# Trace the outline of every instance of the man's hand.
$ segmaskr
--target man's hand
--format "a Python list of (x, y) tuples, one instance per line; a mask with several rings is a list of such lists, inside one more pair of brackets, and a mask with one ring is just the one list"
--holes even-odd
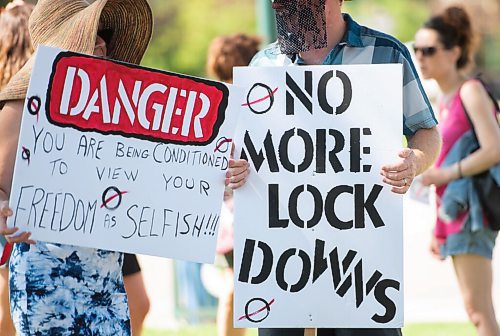
[(12, 228), (8, 228), (6, 222), (8, 217), (12, 216), (13, 212), (8, 206), (8, 201), (0, 201), (0, 234), (4, 235), (8, 243), (18, 243), (23, 242), (31, 244), (35, 244), (36, 242), (30, 239), (31, 233), (29, 232), (22, 232), (21, 234), (13, 235), (20, 229), (16, 227)]
[(225, 182), (226, 187), (232, 190), (241, 187), (245, 183), (247, 178), (249, 174), (249, 164), (246, 160), (240, 159), (234, 159), (234, 154), (235, 146), (233, 141), (230, 156), (229, 165), (229, 169), (227, 170)]
[(398, 155), (401, 159), (400, 161), (393, 164), (385, 165), (382, 168), (380, 174), (384, 177), (383, 182), (388, 184), (392, 186), (391, 191), (398, 194), (403, 194), (408, 191), (413, 180), (416, 175), (417, 171), (417, 159), (412, 149), (408, 148), (404, 148)]
[(234, 160), (236, 159), (229, 159), (229, 168), (226, 174), (225, 185), (231, 189), (235, 189), (241, 187), (245, 183), (247, 178), (249, 174), (249, 164), (246, 160), (240, 159)]

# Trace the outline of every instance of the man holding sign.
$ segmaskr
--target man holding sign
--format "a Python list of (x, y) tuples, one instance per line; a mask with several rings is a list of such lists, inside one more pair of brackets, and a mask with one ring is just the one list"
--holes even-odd
[[(339, 265), (341, 260), (344, 274), (357, 254), (351, 249), (343, 260), (338, 249), (324, 248), (329, 241), (316, 239), (314, 258), (308, 256), (303, 249), (290, 248), (280, 255), (262, 237), (258, 242), (245, 232), (245, 245), (241, 253), (236, 254), (243, 259), (236, 276), (237, 286), (236, 320), (241, 326), (264, 325), (271, 319), (268, 325), (287, 328), (259, 328), (259, 336), (303, 336), (305, 331), (300, 326), (316, 326), (314, 321), (321, 320), (320, 325), (328, 326), (328, 312), (339, 328), (318, 328), (318, 336), (401, 336), (400, 328), (382, 328), (385, 323), (400, 327), (402, 320), (393, 323), (396, 307), (384, 293), (381, 284), (400, 290), (399, 282), (382, 278), (382, 273), (375, 271), (365, 287), (362, 280), (363, 271), (361, 262), (357, 262), (353, 275), (340, 282)], [(398, 151), (399, 161), (380, 163), (382, 179), (394, 194), (403, 194), (407, 192), (414, 178), (432, 164), (439, 152), (440, 140), (431, 106), (423, 90), (406, 48), (395, 38), (359, 25), (348, 15), (341, 12), (342, 0), (272, 0), (277, 20), (278, 42), (267, 47), (254, 58), (252, 65), (261, 66), (371, 64), (400, 64), (403, 73), (394, 70), (393, 84), (402, 81), (404, 86), (395, 89), (393, 101), (402, 100), (403, 132), (407, 139), (409, 147)], [(352, 187), (345, 185), (330, 187), (323, 206), (323, 195), (315, 185), (299, 186), (290, 193), (289, 201), (280, 199), (283, 187), (278, 184), (268, 184), (269, 221), (267, 230), (289, 229), (297, 230), (291, 223), (303, 229), (301, 233), (305, 236), (315, 230), (319, 233), (322, 217), (335, 229), (330, 235), (349, 235), (365, 228), (364, 217), (367, 213), (375, 229), (389, 227), (378, 214), (375, 202), (383, 187), (375, 185), (365, 202), (363, 184)], [(325, 161), (332, 164), (332, 173), (346, 172), (370, 172), (371, 165), (359, 166), (359, 153), (370, 154), (370, 147), (358, 148), (360, 137), (371, 135), (369, 128), (351, 129), (350, 170), (340, 158), (344, 142), (343, 134), (337, 129), (316, 129), (316, 135), (298, 128), (284, 132), (275, 155), (272, 144), (277, 131), (267, 133), (264, 140), (265, 157), (255, 148), (260, 140), (252, 140), (251, 133), (246, 132), (244, 154), (251, 158), (258, 172), (267, 158), (270, 173), (286, 170), (290, 172), (307, 172), (310, 165), (315, 166), (312, 176), (327, 172), (324, 160), (317, 157), (325, 157), (325, 142), (329, 135), (335, 139), (335, 147)], [(331, 75), (307, 67), (306, 75), (292, 75), (300, 71), (286, 70), (286, 85), (264, 86), (268, 94), (250, 98), (254, 88), (258, 88), (258, 83), (251, 88), (245, 105), (263, 120), (273, 104), (286, 101), (286, 117), (292, 118), (298, 113), (293, 109), (302, 103), (303, 114), (314, 119), (323, 118), (322, 112), (341, 118), (343, 112), (348, 114), (350, 101), (354, 94), (359, 95), (361, 90), (354, 92), (355, 79), (363, 77), (354, 70), (348, 75), (339, 70), (336, 78)], [(294, 312), (301, 309), (297, 295), (310, 289), (311, 283), (319, 283), (327, 276), (322, 276), (327, 268), (331, 268), (336, 294), (344, 298), (349, 288), (356, 287), (356, 307), (362, 311), (366, 310), (363, 300), (365, 294), (373, 293), (382, 307), (382, 314), (365, 313), (373, 317), (365, 325), (376, 325), (380, 328), (356, 329), (348, 327), (360, 325), (349, 314), (329, 307), (328, 296), (315, 296), (315, 305), (325, 308), (307, 312), (302, 323)], [(238, 302), (238, 284), (247, 287), (265, 283), (275, 281), (285, 293), (290, 291), (288, 309), (279, 306), (276, 290), (273, 294), (264, 287), (250, 299)], [(336, 214), (335, 200), (341, 202), (340, 194), (355, 194), (355, 221), (343, 222)], [(344, 98), (334, 110), (324, 92), (329, 92), (328, 83), (332, 78), (343, 83)], [(291, 138), (300, 138), (306, 146), (303, 165), (293, 165), (293, 153), (286, 148)], [(308, 209), (307, 214), (314, 213), (306, 223), (297, 208), (302, 193), (312, 195), (315, 205)], [(297, 257), (297, 250), (303, 274), (286, 272), (287, 261)], [(252, 85), (244, 81), (249, 72), (242, 70), (240, 76), (234, 76), (237, 85)], [(319, 104), (323, 111), (317, 112), (311, 98), (316, 94), (316, 83)], [(373, 105), (373, 111), (365, 110), (367, 120), (378, 117), (369, 115), (385, 102)], [(283, 86), (287, 87), (286, 100), (278, 98)], [(255, 106), (263, 101), (269, 103), (269, 107), (258, 110)], [(255, 266), (257, 257), (253, 258), (255, 250), (255, 256), (262, 256), (262, 266)], [(264, 72), (281, 73), (269, 67), (258, 75), (265, 76)], [(372, 98), (370, 88), (364, 85), (365, 95)], [(287, 276), (297, 281), (290, 288)], [(399, 141), (400, 137), (391, 133), (391, 141)], [(396, 236), (402, 238), (402, 230), (399, 225)], [(297, 78), (305, 82), (303, 91)], [(275, 274), (273, 263), (278, 257)], [(401, 105), (390, 105), (400, 111)], [(343, 320), (338, 321), (338, 316), (345, 316)], [(293, 123), (287, 127), (300, 127)], [(259, 221), (254, 219), (255, 225), (260, 225)], [(386, 247), (374, 245), (380, 250)]]
[[(157, 253), (163, 252), (182, 239), (197, 239), (203, 243), (216, 234), (217, 215), (209, 219), (186, 215), (174, 225), (168, 208), (155, 217), (153, 206), (128, 204), (128, 212), (117, 208), (133, 199), (122, 196), (129, 192), (107, 183), (101, 198), (99, 182), (121, 179), (139, 195), (143, 188), (149, 195), (160, 185), (164, 194), (155, 194), (148, 198), (163, 203), (173, 190), (189, 183), (188, 192), (193, 191), (192, 180), (175, 176), (167, 175), (163, 184), (138, 186), (147, 182), (134, 183), (139, 174), (111, 164), (137, 162), (145, 170), (144, 179), (149, 178), (153, 170), (173, 157), (172, 152), (186, 154), (187, 150), (170, 147), (170, 139), (158, 139), (170, 136), (170, 120), (177, 121), (175, 115), (166, 122), (163, 113), (169, 109), (148, 98), (166, 86), (159, 82), (176, 76), (158, 71), (140, 69), (138, 65), (147, 47), (152, 33), (152, 12), (146, 0), (97, 0), (91, 3), (85, 0), (39, 0), (30, 19), (30, 34), (39, 56), (29, 61), (0, 94), (0, 106), (4, 105), (0, 113), (0, 232), (14, 246), (10, 263), (10, 298), (12, 315), (19, 335), (131, 335), (130, 322), (121, 270), (122, 254), (107, 249), (126, 250), (132, 239), (138, 239), (137, 249), (158, 245)], [(223, 179), (228, 187), (236, 188), (243, 184), (248, 173), (247, 164), (244, 160), (234, 160), (214, 154), (218, 148), (225, 148), (228, 158), (232, 143), (221, 140), (219, 145), (203, 158), (200, 150), (191, 151), (191, 161), (184, 160), (184, 166), (218, 167), (220, 196), (216, 201), (219, 208), (222, 203)], [(162, 102), (172, 108), (175, 93), (184, 97), (184, 109), (193, 112), (195, 103), (190, 108), (187, 102), (203, 97), (196, 107), (211, 105), (207, 96), (193, 95), (183, 88), (170, 91)], [(201, 120), (193, 127), (175, 124), (177, 138), (194, 133), (195, 140), (208, 133), (215, 135)], [(78, 164), (71, 166), (47, 155), (54, 151), (76, 155)], [(199, 193), (206, 196), (211, 190), (204, 181), (199, 183)], [(148, 78), (135, 81), (133, 75), (148, 73)], [(149, 79), (160, 81), (151, 83), (142, 91), (143, 82)], [(105, 159), (111, 159), (106, 166), (95, 166)], [(30, 231), (45, 239), (32, 240)], [(166, 242), (169, 232), (179, 238)], [(27, 95), (28, 82), (32, 74), (26, 106), (23, 100)], [(7, 220), (13, 221), (15, 227), (6, 227)], [(212, 121), (222, 122), (216, 112)], [(45, 47), (41, 44), (60, 48), (68, 51)], [(174, 114), (183, 114), (179, 106)], [(197, 232), (192, 226), (196, 217)], [(77, 172), (71, 179), (63, 178)], [(160, 226), (158, 218), (165, 217)], [(170, 166), (161, 171), (167, 174)], [(50, 84), (44, 83), (50, 77)]]

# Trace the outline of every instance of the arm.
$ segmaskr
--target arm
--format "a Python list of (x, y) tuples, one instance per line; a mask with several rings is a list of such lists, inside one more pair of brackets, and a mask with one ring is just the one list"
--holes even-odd
[(461, 98), (474, 126), (478, 139), (480, 145), (479, 149), (462, 160), (460, 166), (462, 176), (471, 176), (484, 171), (496, 164), (500, 162), (500, 131), (493, 112), (494, 107), (482, 84), (477, 81), (469, 81), (464, 84), (460, 92)]
[(414, 135), (408, 138), (408, 142), (409, 146), (412, 150), (415, 155), (415, 166), (415, 176), (419, 175), (429, 168), (434, 162), (438, 156), (441, 148), (441, 137), (436, 127), (428, 129), (421, 129), (417, 131)]
[(7, 102), (4, 107), (0, 112), (0, 234), (6, 235), (7, 241), (12, 243), (19, 242), (35, 243), (29, 239), (30, 233), (26, 232), (14, 237), (8, 237), (19, 230), (17, 228), (6, 228), (6, 218), (12, 215), (12, 211), (8, 206), (8, 201), (10, 196), (12, 180), (14, 168), (15, 158), (18, 142), (23, 104), (22, 100)]
[(391, 191), (399, 194), (403, 194), (407, 192), (415, 176), (419, 175), (424, 171), (434, 162), (438, 155), (441, 147), (441, 138), (436, 127), (426, 129), (419, 129), (415, 134), (408, 138), (408, 142), (409, 148), (405, 148), (399, 153), (400, 161), (394, 164), (386, 165), (382, 167), (381, 174), (384, 178), (383, 181), (392, 186)]
[(482, 84), (476, 81), (468, 81), (462, 87), (460, 94), (461, 98), (474, 126), (480, 146), (480, 148), (455, 164), (445, 168), (436, 169), (432, 169), (425, 173), (423, 183), (426, 184), (434, 184), (438, 186), (449, 183), (453, 180), (466, 176), (471, 176), (484, 171), (496, 164), (500, 162), (500, 131), (497, 122), (493, 113), (493, 105)]

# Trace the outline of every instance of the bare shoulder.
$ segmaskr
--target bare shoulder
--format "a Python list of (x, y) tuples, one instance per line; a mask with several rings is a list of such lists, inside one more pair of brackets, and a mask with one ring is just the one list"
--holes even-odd
[(460, 90), (460, 97), (465, 104), (468, 100), (476, 101), (481, 100), (488, 101), (489, 99), (488, 94), (484, 86), (478, 79), (472, 79), (465, 82)]
[(479, 80), (473, 79), (465, 82), (462, 86), (460, 91), (460, 95), (462, 99), (467, 98), (471, 98), (475, 96), (479, 96), (479, 97), (486, 93), (486, 91), (483, 85)]
[(11, 101), (6, 101), (4, 107), (0, 110), (2, 114), (7, 114), (14, 113), (21, 114), (22, 112), (24, 100), (13, 100)]
[(462, 86), (460, 90), (460, 97), (467, 111), (473, 115), (483, 112), (485, 114), (492, 114), (488, 112), (493, 110), (493, 104), (483, 84), (478, 80), (467, 80)]
[(0, 111), (0, 138), (8, 137), (19, 134), (19, 129), (22, 116), (23, 104), (23, 100), (17, 100), (13, 101), (8, 101)]
[(0, 120), (4, 120), (4, 118), (6, 118), (11, 119), (9, 118), (21, 119), (21, 118), (24, 100), (14, 100), (12, 101), (7, 101), (3, 107), (0, 111)]

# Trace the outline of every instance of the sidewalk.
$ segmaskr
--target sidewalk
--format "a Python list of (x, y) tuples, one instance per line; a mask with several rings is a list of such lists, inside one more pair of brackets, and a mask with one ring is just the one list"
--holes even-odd
[[(428, 251), (429, 242), (433, 225), (433, 209), (406, 197), (404, 207), (405, 279), (405, 322), (467, 321), (460, 294), (454, 275), (453, 268), (450, 259), (443, 262), (433, 259)], [(146, 327), (160, 329), (172, 328), (176, 326), (176, 321), (174, 315), (173, 265), (171, 260), (147, 256), (139, 256), (143, 270), (147, 289), (151, 302), (151, 310), (146, 321)], [(495, 252), (493, 269), (497, 280), (500, 276), (500, 255), (498, 247)], [(496, 311), (500, 312), (500, 282), (496, 281), (494, 296)]]
[[(405, 274), (405, 322), (459, 321), (467, 321), (468, 319), (463, 306), (452, 263), (449, 258), (445, 261), (441, 262), (431, 257), (428, 249), (433, 225), (434, 212), (432, 208), (406, 198), (404, 212)], [(493, 265), (493, 272), (496, 279), (500, 278), (500, 254), (498, 247), (494, 250)], [(496, 311), (500, 311), (500, 283), (498, 280), (493, 282), (495, 286), (493, 295)]]

